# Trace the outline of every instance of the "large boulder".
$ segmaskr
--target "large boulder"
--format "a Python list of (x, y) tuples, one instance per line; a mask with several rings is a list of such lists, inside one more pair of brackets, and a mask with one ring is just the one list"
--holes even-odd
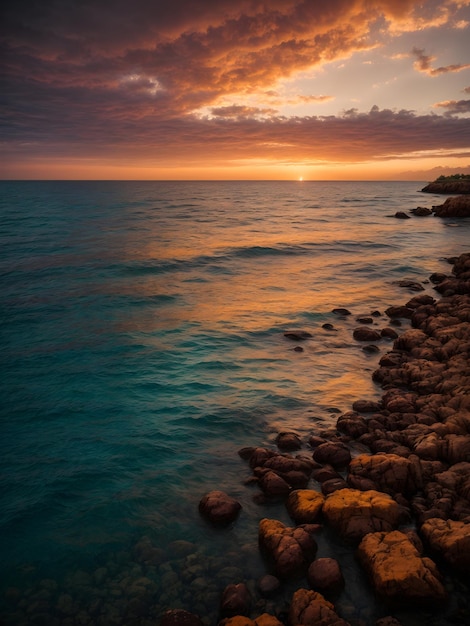
[(286, 502), (286, 507), (292, 519), (299, 524), (316, 522), (321, 513), (325, 499), (323, 495), (317, 491), (306, 489), (292, 491)]
[(451, 197), (447, 198), (443, 205), (433, 206), (433, 210), (436, 216), (441, 217), (456, 217), (460, 218), (465, 217), (470, 217), (470, 196), (460, 195), (462, 196)]
[(451, 565), (460, 570), (468, 573), (470, 570), (470, 523), (466, 523), (449, 519), (431, 518), (424, 522), (421, 528), (421, 533), (423, 537), (433, 550)]
[(341, 442), (327, 442), (316, 447), (313, 453), (313, 458), (317, 463), (328, 464), (334, 467), (342, 468), (347, 466), (351, 460), (351, 454), (349, 448)]
[(233, 522), (237, 517), (242, 507), (240, 503), (229, 495), (222, 491), (215, 490), (206, 494), (199, 502), (199, 510), (202, 515), (213, 524), (219, 526), (226, 526)]
[(398, 503), (387, 494), (373, 490), (363, 491), (352, 489), (342, 489), (333, 492), (327, 498), (323, 506), (323, 514), (331, 526), (346, 540), (352, 542), (359, 542), (366, 534), (377, 531), (391, 531), (399, 525), (402, 517), (402, 511)]
[(348, 481), (351, 486), (361, 488), (365, 484), (367, 489), (371, 488), (383, 491), (392, 494), (407, 494), (414, 493), (417, 488), (413, 464), (409, 459), (395, 454), (378, 453), (373, 456), (362, 454), (353, 459), (349, 466), (349, 472)]
[(295, 528), (288, 527), (278, 520), (263, 518), (259, 524), (259, 543), (262, 550), (272, 562), (277, 576), (285, 578), (303, 573), (307, 568), (316, 555), (317, 547), (313, 534), (317, 527), (313, 525), (302, 525)]
[(384, 600), (398, 605), (437, 602), (443, 602), (446, 598), (446, 592), (439, 578), (437, 567), (431, 559), (421, 556), (417, 547), (405, 533), (396, 530), (391, 532), (385, 532), (371, 533), (365, 536), (359, 545), (357, 554), (360, 562), (368, 574), (378, 595)]
[(350, 624), (336, 614), (333, 604), (328, 601), (318, 592), (300, 588), (294, 594), (290, 605), (288, 622), (290, 626), (347, 626)]

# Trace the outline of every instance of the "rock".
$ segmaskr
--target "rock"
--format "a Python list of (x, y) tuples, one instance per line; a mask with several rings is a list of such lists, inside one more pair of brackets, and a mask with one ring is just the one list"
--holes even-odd
[(279, 454), (272, 450), (266, 449), (268, 448), (256, 447), (249, 458), (249, 464), (251, 468), (259, 467), (263, 467), (268, 460), (276, 456)]
[(291, 451), (300, 449), (302, 446), (301, 440), (298, 434), (289, 431), (279, 433), (276, 438), (276, 444), (280, 450)]
[(447, 179), (441, 180), (437, 180), (432, 182), (425, 186), (421, 191), (423, 192), (437, 194), (466, 194), (470, 193), (470, 180), (466, 179)]
[(291, 492), (286, 502), (286, 507), (291, 518), (298, 524), (312, 523), (316, 522), (321, 513), (323, 505), (325, 499), (323, 495), (313, 490), (306, 489), (302, 489)]
[(418, 207), (416, 208), (411, 210), (411, 213), (416, 216), (427, 216), (432, 215), (432, 210), (426, 207)]
[(339, 617), (335, 611), (333, 604), (329, 602), (318, 592), (312, 590), (302, 589), (298, 589), (294, 594), (290, 605), (289, 612), (288, 622), (290, 626), (349, 626), (348, 622)]
[(291, 331), (284, 332), (284, 336), (289, 339), (297, 341), (303, 341), (313, 336), (310, 332), (302, 330), (295, 330)]
[(351, 315), (351, 311), (345, 308), (343, 308), (339, 307), (341, 308), (336, 308), (332, 310), (333, 313), (339, 315), (343, 316), (347, 316)]
[(226, 526), (233, 522), (237, 517), (242, 507), (240, 503), (222, 491), (214, 490), (203, 496), (199, 504), (199, 510), (202, 515), (214, 525)]
[(325, 323), (321, 325), (324, 330), (331, 331), (336, 331), (335, 327), (330, 323)]
[(452, 566), (463, 572), (470, 572), (470, 523), (466, 523), (449, 519), (431, 518), (424, 522), (420, 531), (423, 537), (433, 550), (437, 553)]
[(416, 292), (423, 291), (424, 287), (419, 283), (418, 282), (406, 279), (405, 279), (394, 282), (394, 283), (403, 288), (405, 288), (411, 291)]
[(281, 583), (279, 579), (273, 575), (267, 574), (258, 580), (257, 586), (260, 593), (263, 597), (271, 597), (275, 595), (279, 590), (281, 586)]
[(375, 626), (402, 626), (401, 622), (400, 622), (395, 618), (391, 616), (385, 616), (387, 617), (380, 618), (375, 622)]
[(344, 585), (344, 579), (338, 561), (332, 558), (320, 558), (313, 561), (310, 565), (307, 574), (307, 578), (311, 587), (315, 590), (319, 590), (323, 593), (337, 593)]
[(357, 555), (361, 564), (367, 572), (377, 593), (382, 599), (398, 605), (424, 603), (428, 604), (443, 602), (446, 598), (446, 592), (439, 578), (438, 570), (433, 561), (426, 557), (421, 557), (416, 547), (405, 534), (396, 530), (391, 532), (384, 532), (370, 533), (363, 538), (358, 548)]
[(356, 320), (358, 323), (365, 324), (372, 324), (373, 322), (373, 321), (372, 317), (358, 317), (360, 318), (356, 318)]
[(365, 418), (359, 415), (355, 412), (347, 412), (339, 417), (336, 425), (338, 430), (346, 434), (352, 438), (356, 439), (368, 432), (368, 426)]
[(223, 617), (232, 617), (237, 615), (244, 616), (249, 615), (251, 606), (251, 596), (246, 584), (242, 583), (237, 584), (230, 584), (226, 586), (223, 592), (220, 607), (220, 615)]
[(349, 466), (349, 471), (348, 482), (354, 487), (358, 487), (360, 483), (360, 478), (364, 478), (374, 485), (376, 489), (392, 494), (400, 493), (403, 494), (410, 494), (415, 493), (418, 487), (416, 481), (413, 464), (411, 460), (394, 454), (379, 453), (372, 456), (364, 454), (358, 456), (352, 460)]
[(392, 306), (385, 310), (386, 315), (391, 318), (400, 318), (411, 319), (413, 312), (413, 310), (405, 306)]
[(380, 332), (366, 327), (359, 327), (353, 330), (353, 338), (358, 341), (379, 341), (381, 338)]
[(259, 539), (260, 547), (272, 561), (277, 575), (282, 578), (286, 578), (300, 574), (305, 571), (315, 556), (318, 547), (312, 533), (318, 528), (312, 525), (302, 525), (295, 528), (287, 527), (281, 521), (264, 518), (259, 522)]
[(285, 480), (274, 471), (268, 471), (262, 475), (259, 480), (259, 484), (263, 492), (268, 496), (286, 496), (291, 491), (291, 487), (287, 481)]
[(313, 460), (322, 464), (328, 464), (336, 468), (346, 467), (349, 463), (351, 459), (351, 454), (349, 449), (346, 445), (341, 443), (327, 442), (316, 447), (313, 453)]
[(410, 216), (405, 213), (401, 211), (399, 211), (394, 214), (394, 216), (395, 218), (400, 219), (411, 219)]
[(381, 403), (368, 400), (356, 400), (352, 406), (353, 410), (359, 413), (374, 413), (380, 411), (381, 407)]
[(281, 622), (275, 617), (269, 614), (265, 613), (258, 617), (253, 620), (245, 616), (237, 616), (229, 618), (225, 618), (218, 623), (218, 626), (283, 626), (282, 622)]
[(470, 197), (462, 195), (462, 196), (453, 197), (447, 198), (443, 205), (433, 206), (433, 212), (438, 217), (454, 217), (461, 218), (470, 217)]
[(182, 609), (172, 609), (166, 611), (163, 615), (160, 621), (160, 626), (204, 626), (203, 622), (198, 616), (187, 611)]
[(334, 492), (327, 497), (323, 507), (323, 513), (328, 522), (343, 539), (352, 542), (358, 542), (368, 533), (379, 531), (390, 531), (397, 527), (401, 521), (402, 513), (400, 506), (387, 494), (372, 490), (366, 491), (361, 491), (354, 489), (343, 489)]
[(322, 493), (326, 496), (335, 491), (342, 489), (349, 488), (348, 483), (341, 477), (337, 478), (334, 478), (323, 481), (321, 485)]

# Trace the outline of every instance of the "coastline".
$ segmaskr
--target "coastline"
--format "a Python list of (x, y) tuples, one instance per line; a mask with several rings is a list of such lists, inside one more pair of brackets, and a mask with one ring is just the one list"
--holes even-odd
[[(321, 617), (323, 624), (348, 624), (335, 612), (334, 601), (340, 585), (348, 584), (334, 559), (315, 559), (317, 534), (324, 525), (352, 550), (367, 575), (372, 589), (390, 610), (390, 615), (377, 620), (377, 626), (407, 624), (422, 611), (429, 615), (428, 623), (465, 624), (470, 618), (469, 590), (464, 578), (470, 564), (470, 252), (452, 260), (452, 275), (433, 274), (430, 278), (441, 298), (417, 294), (403, 306), (391, 307), (386, 313), (392, 325), (399, 330), (400, 318), (410, 320), (412, 327), (397, 334), (391, 350), (382, 357), (372, 377), (385, 391), (379, 403), (358, 399), (350, 411), (338, 417), (336, 434), (313, 434), (309, 440), (310, 455), (294, 432), (278, 433), (277, 451), (255, 447), (238, 452), (254, 472), (250, 484), (259, 486), (258, 501), (283, 500), (293, 521), (292, 527), (266, 518), (260, 521), (259, 534), (260, 546), (271, 571), (266, 575), (281, 583), (302, 574), (310, 581), (310, 588), (301, 587), (293, 594), (287, 623), (261, 610), (269, 604), (259, 599), (253, 611), (250, 590), (242, 580), (227, 586), (221, 600), (220, 624), (227, 626), (276, 624), (312, 624)], [(240, 508), (222, 491), (221, 495), (212, 510), (200, 510), (211, 523), (234, 524)], [(167, 611), (160, 622), (162, 626), (181, 623), (202, 624), (199, 617), (179, 611)], [(364, 325), (354, 337), (359, 341), (375, 341), (394, 332), (390, 326), (374, 337)], [(259, 595), (268, 599), (273, 592), (265, 579), (258, 584)], [(318, 586), (327, 580), (332, 566), (336, 573), (331, 585)], [(364, 451), (354, 456), (350, 450), (358, 443)], [(311, 478), (319, 484), (319, 490), (308, 485)], [(221, 505), (227, 517), (217, 518)], [(299, 334), (290, 340), (309, 340)]]

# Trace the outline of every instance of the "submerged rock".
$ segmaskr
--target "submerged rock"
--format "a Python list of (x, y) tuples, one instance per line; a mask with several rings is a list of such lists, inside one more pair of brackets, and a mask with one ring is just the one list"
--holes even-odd
[(182, 609), (172, 609), (165, 612), (162, 617), (160, 621), (160, 626), (204, 626), (202, 621), (198, 616), (187, 611)]
[(383, 599), (397, 605), (421, 603), (441, 603), (448, 597), (441, 582), (437, 568), (431, 559), (421, 556), (417, 548), (405, 533), (396, 530), (391, 532), (385, 532), (371, 533), (365, 536), (358, 547), (358, 559), (369, 575), (375, 589), (379, 596)]

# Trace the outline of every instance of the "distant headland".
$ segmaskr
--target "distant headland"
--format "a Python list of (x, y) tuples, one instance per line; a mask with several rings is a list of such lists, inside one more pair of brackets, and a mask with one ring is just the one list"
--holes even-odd
[(470, 194), (470, 175), (466, 174), (456, 174), (448, 176), (441, 176), (434, 181), (425, 186), (421, 191), (423, 192), (445, 194)]

